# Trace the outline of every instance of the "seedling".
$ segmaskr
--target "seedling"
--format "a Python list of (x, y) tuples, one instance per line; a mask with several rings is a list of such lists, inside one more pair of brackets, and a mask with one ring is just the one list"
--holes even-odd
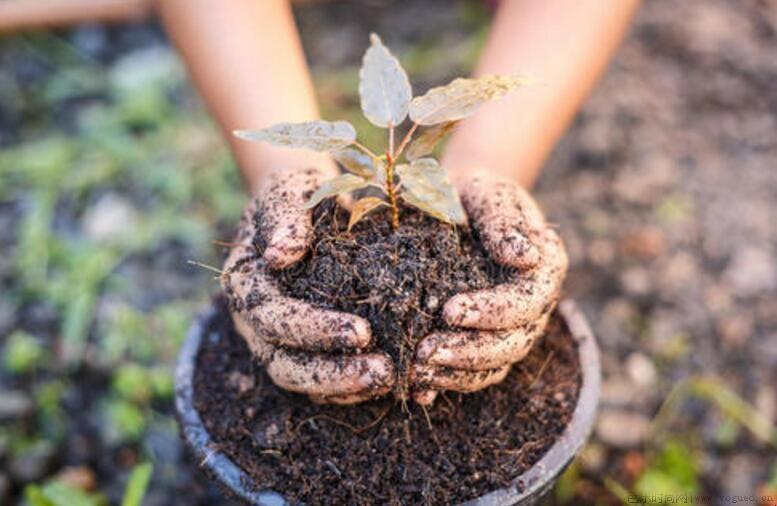
[[(360, 75), (359, 92), (363, 114), (374, 125), (387, 129), (387, 146), (382, 154), (376, 154), (359, 142), (354, 127), (346, 121), (313, 121), (298, 123), (283, 123), (259, 130), (238, 130), (234, 132), (237, 137), (252, 141), (264, 141), (275, 145), (329, 152), (348, 172), (323, 183), (304, 205), (310, 209), (326, 198), (371, 187), (379, 190), (383, 197), (367, 196), (356, 201), (352, 206), (348, 229), (371, 211), (386, 206), (391, 208), (391, 224), (395, 231), (399, 226), (399, 199), (446, 223), (465, 224), (466, 217), (458, 196), (445, 171), (434, 158), (428, 156), (438, 142), (448, 134), (460, 120), (472, 114), (484, 103), (498, 98), (529, 81), (523, 77), (491, 75), (474, 79), (458, 78), (444, 86), (431, 89), (424, 95), (413, 98), (411, 84), (399, 61), (383, 44), (377, 35), (371, 34), (371, 44), (364, 55)], [(408, 118), (413, 122), (399, 143), (395, 142), (395, 130)], [(420, 135), (414, 137), (421, 127)]]

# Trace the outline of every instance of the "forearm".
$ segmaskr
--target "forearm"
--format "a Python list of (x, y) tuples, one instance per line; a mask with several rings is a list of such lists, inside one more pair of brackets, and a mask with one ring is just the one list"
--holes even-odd
[(640, 0), (504, 0), (498, 12), (484, 52), (476, 69), (476, 75), (495, 74), (519, 74), (534, 78), (542, 84), (525, 87), (496, 102), (485, 106), (456, 130), (444, 154), (443, 163), (456, 179), (476, 167), (486, 167), (527, 187), (532, 185), (548, 155), (603, 71), (622, 38)]
[(274, 147), (264, 143), (250, 143), (236, 138), (230, 133), (237, 128), (261, 128), (280, 122), (291, 122), (317, 119), (319, 114), (309, 72), (288, 1), (284, 0), (157, 0), (160, 14), (169, 35), (182, 54), (199, 91), (228, 139), (250, 191), (255, 192), (260, 182), (269, 171), (314, 166), (332, 168), (332, 162), (328, 157), (308, 151)]

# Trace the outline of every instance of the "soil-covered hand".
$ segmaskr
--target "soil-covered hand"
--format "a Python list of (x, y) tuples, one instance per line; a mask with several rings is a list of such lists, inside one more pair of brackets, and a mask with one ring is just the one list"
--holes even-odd
[[(268, 374), (276, 384), (285, 389), (309, 395), (315, 401), (347, 404), (358, 402), (390, 392), (395, 380), (394, 367), (388, 355), (377, 353), (358, 353), (372, 343), (369, 323), (362, 318), (346, 313), (321, 309), (301, 300), (283, 296), (269, 274), (268, 269), (285, 267), (303, 257), (312, 236), (311, 213), (300, 207), (323, 179), (321, 173), (313, 169), (300, 172), (287, 172), (274, 177), (248, 206), (240, 225), (237, 240), (225, 263), (222, 284), (230, 303), (230, 307), (237, 330), (245, 339), (254, 354), (264, 363)], [(333, 355), (329, 352), (351, 351), (348, 355)]]
[(549, 228), (539, 207), (528, 192), (513, 182), (496, 178), (485, 173), (477, 173), (459, 185), (463, 204), (487, 251), (499, 263), (517, 268), (514, 281), (491, 288), (458, 294), (448, 300), (443, 309), (444, 320), (451, 326), (462, 328), (461, 331), (439, 332), (427, 336), (418, 343), (412, 380), (416, 387), (415, 400), (423, 405), (434, 401), (437, 390), (474, 391), (501, 381), (507, 374), (512, 364), (522, 359), (545, 330), (549, 315), (557, 303), (568, 263), (566, 252), (557, 232)]

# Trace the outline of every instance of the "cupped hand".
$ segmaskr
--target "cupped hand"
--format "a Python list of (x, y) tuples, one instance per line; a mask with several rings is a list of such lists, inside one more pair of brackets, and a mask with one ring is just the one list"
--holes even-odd
[[(281, 388), (305, 394), (315, 401), (344, 404), (360, 402), (389, 392), (395, 381), (394, 367), (389, 356), (382, 353), (361, 353), (371, 344), (370, 324), (364, 319), (348, 313), (321, 309), (304, 301), (284, 296), (270, 275), (270, 269), (284, 268), (301, 259), (309, 247), (313, 232), (310, 211), (303, 209), (302, 205), (325, 177), (316, 168), (302, 171), (290, 171), (272, 176), (246, 210), (240, 225), (237, 240), (225, 263), (222, 285), (230, 302), (230, 308), (237, 331), (244, 337), (254, 355), (263, 363), (270, 378)], [(260, 246), (253, 244), (257, 230)]]
[(459, 185), (462, 202), (487, 251), (496, 262), (516, 268), (517, 272), (512, 280), (492, 288), (461, 293), (450, 298), (443, 307), (443, 316), (447, 324), (458, 330), (431, 333), (418, 343), (411, 379), (415, 390), (414, 399), (421, 404), (430, 404), (440, 390), (467, 392), (478, 390), (503, 380), (514, 363), (520, 361), (544, 332), (550, 314), (557, 302), (568, 265), (567, 255), (558, 234), (548, 226), (542, 213), (531, 195), (517, 184), (480, 172), (469, 177)]

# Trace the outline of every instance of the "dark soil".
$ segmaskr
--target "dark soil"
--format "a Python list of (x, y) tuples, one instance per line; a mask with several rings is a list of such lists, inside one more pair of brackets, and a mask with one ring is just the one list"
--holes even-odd
[[(315, 232), (310, 254), (290, 268), (276, 273), (282, 289), (290, 296), (312, 302), (321, 307), (359, 315), (369, 321), (375, 340), (374, 347), (390, 354), (397, 365), (400, 379), (397, 383), (400, 393), (406, 389), (406, 366), (411, 360), (417, 342), (432, 331), (448, 328), (441, 316), (443, 305), (448, 298), (459, 292), (490, 287), (504, 282), (515, 273), (515, 269), (501, 266), (490, 259), (474, 232), (467, 228), (451, 226), (409, 207), (401, 208), (399, 230), (391, 231), (389, 211), (372, 213), (353, 227), (352, 232), (347, 231), (348, 213), (331, 199), (316, 207), (314, 214)], [(258, 237), (255, 242), (261, 252), (262, 246)]]
[(253, 478), (257, 488), (278, 490), (293, 502), (340, 504), (449, 504), (469, 499), (508, 485), (537, 461), (557, 438), (570, 419), (576, 404), (581, 376), (575, 344), (564, 324), (554, 317), (548, 333), (502, 383), (477, 394), (445, 394), (427, 411), (408, 403), (409, 412), (402, 410), (402, 404), (389, 397), (350, 407), (312, 404), (306, 397), (277, 388), (252, 356), (243, 340), (233, 330), (227, 313), (205, 332), (195, 372), (195, 406), (219, 449), (227, 454)]

